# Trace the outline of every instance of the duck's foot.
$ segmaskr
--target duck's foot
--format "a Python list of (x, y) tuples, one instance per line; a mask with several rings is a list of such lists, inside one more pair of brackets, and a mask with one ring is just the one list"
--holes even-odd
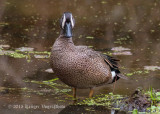
[(75, 101), (76, 99), (76, 88), (73, 88), (73, 97)]
[(93, 95), (93, 91), (94, 93), (93, 88), (90, 88), (89, 98), (91, 98)]

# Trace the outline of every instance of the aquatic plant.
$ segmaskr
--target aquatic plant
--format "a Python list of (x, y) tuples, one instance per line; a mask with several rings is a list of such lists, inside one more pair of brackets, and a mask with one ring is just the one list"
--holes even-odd
[(108, 93), (110, 94), (103, 94), (94, 96), (96, 97), (91, 98), (87, 98), (81, 102), (78, 103), (78, 105), (91, 105), (102, 106), (106, 106), (111, 108), (114, 103), (117, 104), (119, 104), (121, 100), (125, 98), (127, 96), (117, 95), (119, 94), (116, 95), (112, 93)]
[(152, 102), (151, 106), (152, 105), (153, 106), (157, 105), (158, 102), (160, 102), (160, 91), (158, 92), (155, 91), (157, 90), (154, 90), (151, 86), (149, 92), (148, 90), (146, 94), (150, 95), (150, 99)]
[[(54, 94), (59, 94), (63, 93), (70, 97), (74, 97), (72, 96), (67, 93), (71, 91), (70, 87), (69, 89), (67, 88), (63, 88), (65, 87), (69, 87), (68, 86), (59, 84), (54, 81), (56, 81), (60, 79), (58, 78), (54, 78), (54, 79), (43, 81), (29, 80), (24, 80), (24, 82), (38, 84), (42, 86), (42, 85), (47, 86), (48, 86), (54, 89)], [(61, 89), (57, 87), (64, 87), (62, 88)]]
[(80, 105), (99, 106), (104, 106), (113, 109), (120, 110), (124, 110), (130, 112), (134, 113), (132, 114), (144, 113), (149, 112), (147, 113), (153, 112), (160, 113), (160, 92), (156, 92), (155, 90), (151, 89), (147, 91), (144, 90), (140, 88), (139, 88), (130, 96), (126, 96), (118, 95), (112, 94), (114, 93), (104, 94), (98, 95), (92, 98), (87, 98), (84, 100), (76, 104)]

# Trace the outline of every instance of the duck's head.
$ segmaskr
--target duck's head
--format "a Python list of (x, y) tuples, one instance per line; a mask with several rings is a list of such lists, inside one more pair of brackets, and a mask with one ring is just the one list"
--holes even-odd
[(62, 34), (67, 38), (73, 37), (72, 36), (72, 29), (74, 28), (75, 22), (74, 17), (73, 19), (72, 13), (68, 12), (64, 12), (64, 13), (61, 19), (60, 20), (60, 26), (62, 30)]

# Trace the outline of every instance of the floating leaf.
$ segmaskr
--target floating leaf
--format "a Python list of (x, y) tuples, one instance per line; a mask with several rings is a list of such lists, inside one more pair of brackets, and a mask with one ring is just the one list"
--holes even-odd
[(90, 36), (85, 37), (88, 39), (94, 39), (94, 37)]

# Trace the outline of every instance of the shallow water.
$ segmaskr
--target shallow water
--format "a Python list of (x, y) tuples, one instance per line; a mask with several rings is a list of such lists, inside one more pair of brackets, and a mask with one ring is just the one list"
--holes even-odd
[[(72, 98), (68, 95), (72, 95), (71, 88), (67, 86), (58, 80), (47, 81), (58, 77), (51, 73), (45, 72), (45, 70), (50, 68), (49, 60), (48, 56), (51, 48), (55, 40), (59, 35), (60, 30), (59, 25), (59, 19), (64, 11), (71, 11), (76, 21), (73, 40), (76, 45), (87, 45), (99, 51), (112, 55), (120, 60), (121, 72), (130, 77), (130, 80), (120, 80), (115, 84), (114, 94), (131, 95), (137, 87), (142, 87), (145, 89), (152, 87), (156, 89), (160, 87), (160, 70), (144, 70), (145, 66), (154, 66), (159, 67), (160, 53), (159, 54), (160, 44), (160, 14), (159, 16), (160, 8), (160, 1), (147, 1), (143, 0), (129, 1), (128, 0), (115, 2), (111, 1), (87, 0), (88, 1), (80, 0), (70, 0), (70, 2), (63, 0), (60, 1), (56, 0), (22, 0), (17, 2), (16, 0), (4, 0), (0, 2), (0, 70), (0, 91), (1, 89), (0, 98), (1, 102), (0, 103), (1, 113), (22, 112), (30, 113), (29, 112), (39, 113), (43, 112), (66, 113), (69, 111), (77, 112), (79, 110), (86, 113), (92, 111), (94, 112), (111, 113), (111, 110), (108, 110), (104, 107), (87, 107), (89, 106), (80, 107), (72, 106)], [(19, 53), (26, 55), (24, 57), (12, 56), (5, 51), (16, 51), (22, 47), (29, 47), (33, 48), (34, 53), (26, 52), (25, 54), (21, 49)], [(113, 92), (113, 85), (108, 85), (95, 88), (95, 92), (94, 95), (103, 94), (108, 94), (109, 92)], [(89, 90), (86, 89), (82, 90), (78, 90), (78, 97), (81, 99), (88, 97)], [(126, 113), (124, 112), (114, 112), (117, 113)]]

